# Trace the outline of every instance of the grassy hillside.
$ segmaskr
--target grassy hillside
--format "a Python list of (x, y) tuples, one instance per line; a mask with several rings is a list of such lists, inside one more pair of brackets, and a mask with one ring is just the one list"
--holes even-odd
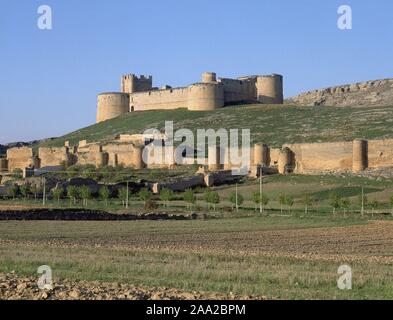
[(88, 142), (113, 139), (118, 133), (140, 133), (149, 128), (156, 128), (163, 130), (165, 121), (173, 120), (175, 128), (187, 128), (194, 131), (199, 128), (204, 129), (212, 128), (243, 129), (250, 128), (253, 142), (258, 142), (262, 141), (276, 147), (280, 147), (283, 143), (306, 142), (321, 142), (346, 140), (356, 138), (365, 138), (372, 139), (388, 137), (393, 138), (393, 107), (387, 107), (305, 107), (262, 105), (246, 105), (226, 107), (215, 111), (203, 112), (190, 111), (183, 109), (164, 111), (152, 111), (136, 112), (84, 128), (53, 140), (41, 143), (41, 146), (61, 146), (67, 139), (74, 145), (80, 140), (88, 139)]

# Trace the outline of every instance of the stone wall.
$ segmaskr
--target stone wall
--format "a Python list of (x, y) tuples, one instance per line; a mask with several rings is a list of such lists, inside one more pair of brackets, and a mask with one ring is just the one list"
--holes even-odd
[(257, 99), (256, 86), (256, 78), (252, 78), (243, 80), (223, 78), (220, 78), (218, 81), (224, 85), (224, 98), (225, 104), (242, 101), (249, 101)]
[(319, 143), (297, 144), (287, 144), (283, 146), (289, 148), (293, 154), (293, 171), (297, 173), (310, 173), (334, 170), (352, 170), (352, 163), (353, 159), (352, 150), (352, 142), (337, 142), (333, 143)]
[(134, 93), (130, 95), (130, 111), (152, 110), (157, 109), (168, 110), (170, 109), (187, 108), (188, 102), (188, 88), (184, 87), (184, 88), (169, 89), (161, 90), (155, 90), (151, 91), (141, 92)]
[(29, 167), (33, 167), (38, 164), (37, 163), (34, 159), (33, 155), (33, 151), (32, 148), (26, 147), (23, 147), (19, 148), (12, 148), (7, 150), (8, 169), (11, 173), (14, 169), (23, 169)]
[(368, 140), (368, 168), (377, 168), (382, 167), (393, 166), (393, 139), (388, 139), (384, 140)]
[(60, 164), (64, 163), (68, 165), (71, 163), (71, 158), (68, 147), (61, 147), (57, 148), (51, 147), (53, 148), (39, 148), (38, 156), (40, 160), (40, 167), (53, 166), (57, 166)]

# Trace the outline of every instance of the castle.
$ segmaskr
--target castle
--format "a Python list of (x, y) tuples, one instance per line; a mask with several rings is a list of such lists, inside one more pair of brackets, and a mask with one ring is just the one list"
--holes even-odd
[(182, 108), (187, 108), (188, 110), (203, 111), (213, 110), (230, 104), (241, 103), (253, 103), (257, 102), (265, 104), (283, 104), (283, 77), (277, 74), (269, 75), (259, 75), (240, 77), (236, 79), (224, 78), (217, 78), (215, 73), (211, 72), (203, 72), (201, 82), (192, 84), (187, 87), (183, 87), (173, 88), (169, 86), (165, 86), (159, 89), (153, 86), (152, 76), (147, 77), (142, 75), (139, 77), (133, 74), (124, 75), (121, 79), (121, 92), (108, 92), (99, 94), (97, 100), (97, 113), (96, 122), (98, 123), (131, 112), (149, 110), (166, 110)]

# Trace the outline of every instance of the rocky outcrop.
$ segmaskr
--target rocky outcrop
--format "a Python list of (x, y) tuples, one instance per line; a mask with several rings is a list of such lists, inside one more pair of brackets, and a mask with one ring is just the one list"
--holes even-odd
[(353, 106), (393, 106), (393, 79), (383, 79), (339, 86), (306, 92), (290, 98), (285, 101), (286, 104), (290, 104), (302, 106), (340, 106), (344, 107)]

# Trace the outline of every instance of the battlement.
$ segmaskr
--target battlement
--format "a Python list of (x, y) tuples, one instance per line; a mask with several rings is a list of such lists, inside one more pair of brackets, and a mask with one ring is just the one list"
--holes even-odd
[(139, 77), (134, 74), (127, 74), (122, 76), (121, 81), (121, 92), (130, 94), (136, 92), (152, 90), (152, 85), (153, 79), (151, 75), (147, 76), (143, 75), (140, 75)]

